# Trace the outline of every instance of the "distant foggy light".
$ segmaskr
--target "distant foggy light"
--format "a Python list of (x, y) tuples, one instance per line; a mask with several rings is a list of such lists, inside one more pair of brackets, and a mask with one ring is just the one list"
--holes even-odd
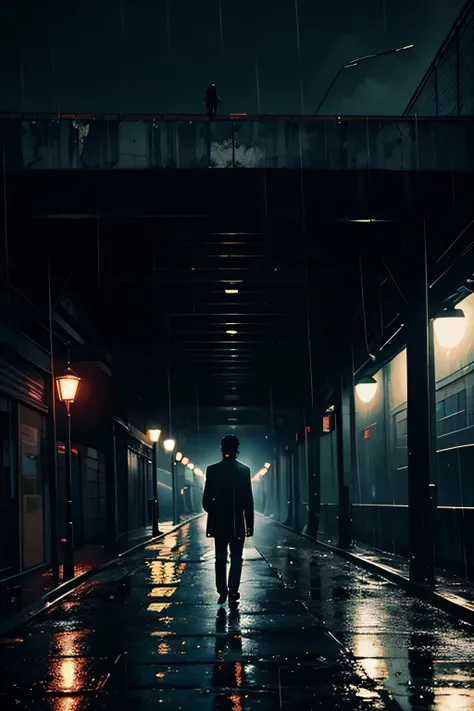
[(231, 335), (237, 335), (238, 332), (236, 330), (232, 329), (228, 329), (227, 331), (226, 329), (226, 334)]
[(239, 292), (239, 290), (237, 289), (225, 289), (225, 293), (230, 295), (231, 294), (238, 294)]
[(176, 441), (174, 439), (170, 438), (166, 439), (163, 443), (164, 448), (166, 452), (170, 453), (174, 450), (176, 445)]

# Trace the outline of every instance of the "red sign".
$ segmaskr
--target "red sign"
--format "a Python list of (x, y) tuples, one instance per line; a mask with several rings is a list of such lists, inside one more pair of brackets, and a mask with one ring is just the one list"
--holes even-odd
[(370, 428), (368, 428), (364, 430), (364, 435), (363, 433), (364, 440), (366, 440), (370, 438)]

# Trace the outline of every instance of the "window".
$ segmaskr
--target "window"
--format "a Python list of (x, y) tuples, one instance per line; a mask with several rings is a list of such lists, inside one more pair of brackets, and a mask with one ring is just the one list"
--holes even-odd
[(406, 408), (394, 416), (395, 425), (396, 443), (397, 448), (407, 448), (407, 410)]
[(437, 437), (442, 436), (467, 427), (466, 393), (465, 389), (444, 399), (437, 403), (436, 408), (437, 430)]

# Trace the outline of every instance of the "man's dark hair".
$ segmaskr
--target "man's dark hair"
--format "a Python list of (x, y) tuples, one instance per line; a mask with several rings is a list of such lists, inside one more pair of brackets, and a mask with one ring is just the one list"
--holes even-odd
[(232, 457), (236, 458), (239, 453), (240, 442), (236, 435), (232, 434), (227, 434), (229, 435), (224, 436), (221, 442), (221, 449), (224, 456)]

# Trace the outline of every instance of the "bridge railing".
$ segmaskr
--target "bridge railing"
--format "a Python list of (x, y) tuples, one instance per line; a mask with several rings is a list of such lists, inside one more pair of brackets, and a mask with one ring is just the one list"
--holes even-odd
[(9, 114), (0, 118), (0, 138), (8, 168), (15, 170), (88, 169), (142, 169), (273, 168), (330, 170), (455, 171), (462, 172), (472, 170), (474, 165), (474, 118), (444, 118), (430, 119), (377, 117), (227, 116), (211, 121), (202, 116), (98, 116), (86, 114), (54, 116)]

